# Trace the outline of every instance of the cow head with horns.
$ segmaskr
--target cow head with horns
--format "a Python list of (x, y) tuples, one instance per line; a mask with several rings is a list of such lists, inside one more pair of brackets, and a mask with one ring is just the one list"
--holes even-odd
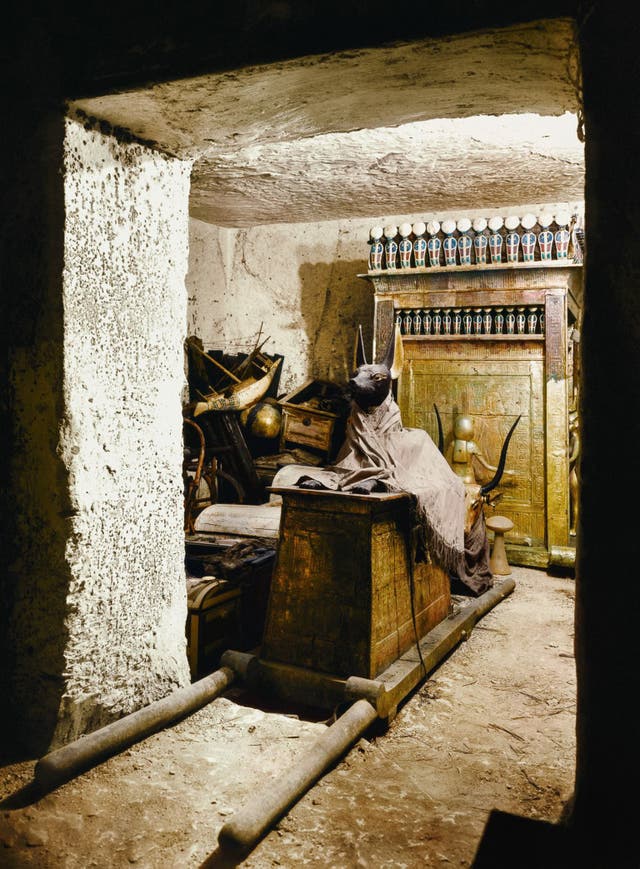
[[(466, 493), (465, 532), (469, 532), (473, 526), (485, 504), (493, 505), (501, 495), (490, 495), (501, 482), (505, 469), (506, 460), (509, 444), (516, 427), (521, 419), (521, 415), (519, 415), (508, 431), (501, 449), (499, 461), (493, 477), (487, 484), (479, 484), (468, 476), (463, 479)], [(438, 428), (438, 448), (444, 456), (444, 439), (441, 418), (437, 406), (434, 405)]]

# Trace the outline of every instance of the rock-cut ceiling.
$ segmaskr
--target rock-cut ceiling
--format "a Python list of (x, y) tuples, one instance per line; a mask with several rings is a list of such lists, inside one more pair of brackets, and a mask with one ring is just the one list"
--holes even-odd
[(74, 101), (69, 111), (123, 128), (162, 151), (192, 161), (191, 216), (216, 225), (238, 227), (284, 222), (289, 223), (474, 209), (496, 209), (521, 203), (581, 202), (584, 194), (584, 151), (579, 130), (579, 66), (572, 21), (555, 18), (498, 30), (314, 56), (152, 85), (147, 88)]

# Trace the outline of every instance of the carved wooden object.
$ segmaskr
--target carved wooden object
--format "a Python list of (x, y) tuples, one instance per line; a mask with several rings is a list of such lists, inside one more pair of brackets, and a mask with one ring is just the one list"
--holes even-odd
[(431, 564), (413, 563), (410, 570), (409, 552), (411, 547), (410, 498), (404, 494), (377, 494), (365, 496), (326, 491), (307, 491), (297, 488), (275, 488), (283, 499), (279, 543), (272, 581), (261, 657), (341, 677), (356, 676), (374, 678), (417, 642), (416, 633), (420, 639), (448, 614), (450, 602), (449, 578), (445, 572)]

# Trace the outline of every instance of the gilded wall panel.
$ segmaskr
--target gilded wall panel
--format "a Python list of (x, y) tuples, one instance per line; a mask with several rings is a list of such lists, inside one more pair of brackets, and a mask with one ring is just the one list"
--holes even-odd
[(454, 338), (448, 339), (440, 338), (433, 340), (418, 337), (414, 338), (409, 337), (404, 339), (405, 357), (415, 359), (477, 360), (484, 363), (496, 358), (498, 351), (501, 358), (508, 358), (514, 362), (521, 360), (539, 359), (543, 357), (544, 350), (542, 342), (533, 340), (509, 341), (494, 340), (488, 341), (474, 341)]
[[(471, 416), (474, 423), (474, 439), (490, 465), (497, 465), (502, 444), (511, 426), (517, 417), (521, 418), (510, 443), (506, 466), (513, 474), (505, 474), (500, 485), (500, 512), (506, 513), (514, 522), (513, 538), (540, 544), (545, 538), (544, 508), (545, 504), (544, 381), (542, 356), (539, 351), (537, 359), (511, 361), (504, 358), (488, 360), (481, 367), (475, 367), (472, 359), (416, 359), (409, 355), (399, 384), (398, 398), (405, 426), (425, 429), (437, 444), (438, 432), (434, 405), (438, 406), (443, 426), (445, 454), (449, 452), (453, 434), (453, 423), (457, 415), (463, 413)], [(477, 465), (477, 482), (488, 482), (492, 475)]]

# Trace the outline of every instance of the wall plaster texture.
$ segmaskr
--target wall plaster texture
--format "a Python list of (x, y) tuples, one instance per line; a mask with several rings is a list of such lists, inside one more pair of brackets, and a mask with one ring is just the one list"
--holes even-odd
[(189, 296), (188, 331), (201, 337), (206, 347), (233, 352), (246, 352), (251, 349), (262, 326), (262, 338), (269, 337), (264, 352), (282, 354), (284, 358), (279, 391), (285, 393), (297, 387), (309, 377), (339, 381), (345, 381), (352, 364), (354, 337), (358, 322), (362, 322), (370, 336), (373, 313), (373, 297), (369, 284), (356, 276), (365, 266), (361, 228), (352, 221), (260, 226), (249, 229), (226, 229), (192, 219), (190, 223), (190, 260), (187, 281)]
[(64, 418), (60, 433), (59, 454), (67, 470), (71, 511), (71, 531), (66, 546), (69, 581), (66, 618), (65, 687), (54, 742), (62, 742), (138, 708), (189, 682), (185, 645), (186, 593), (184, 574), (181, 395), (184, 386), (183, 343), (185, 337), (188, 206), (190, 162), (165, 157), (138, 144), (124, 143), (68, 120), (64, 155), (66, 212), (63, 285), (64, 325)]
[(384, 208), (390, 211), (467, 207), (468, 190), (474, 189), (474, 202), (485, 207), (511, 199), (579, 197), (583, 195), (583, 146), (577, 136), (577, 112), (579, 108), (579, 62), (574, 22), (565, 17), (502, 28), (296, 58), (185, 78), (74, 101), (70, 111), (107, 121), (175, 156), (194, 159), (190, 211), (192, 217), (220, 226), (236, 227), (360, 218)]
[(311, 377), (345, 384), (353, 368), (354, 344), (358, 325), (362, 324), (366, 347), (371, 353), (374, 309), (372, 284), (357, 276), (368, 272), (368, 240), (371, 227), (462, 217), (519, 215), (564, 210), (583, 213), (583, 201), (560, 202), (505, 204), (503, 208), (477, 209), (397, 215), (375, 215), (370, 218), (309, 223), (261, 225), (248, 229), (227, 229), (191, 218), (189, 265), (187, 284), (189, 297), (188, 332), (201, 338), (205, 347), (232, 352), (249, 352), (262, 326), (262, 337), (270, 337), (263, 350), (284, 355), (279, 393), (289, 393)]

